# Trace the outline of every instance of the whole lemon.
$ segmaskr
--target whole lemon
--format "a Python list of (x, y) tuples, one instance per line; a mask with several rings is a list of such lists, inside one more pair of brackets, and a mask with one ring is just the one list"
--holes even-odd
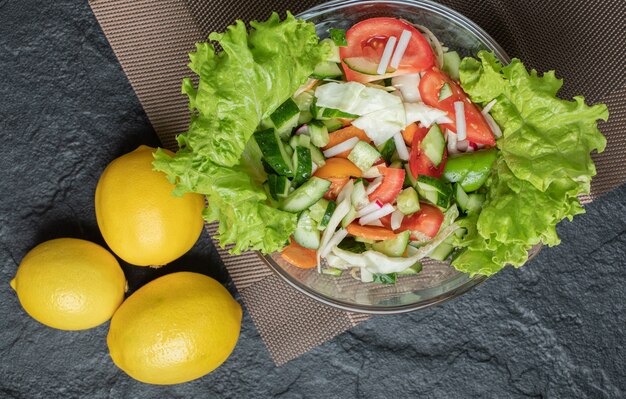
[(203, 227), (202, 210), (204, 206), (203, 195), (188, 193), (181, 197), (176, 197), (171, 193), (175, 186), (168, 181), (164, 173), (152, 170), (154, 148), (141, 145), (135, 150), (116, 159), (109, 164), (102, 174), (97, 185), (95, 196), (95, 206), (97, 222), (104, 239), (113, 252), (130, 264), (141, 266), (161, 266), (174, 260), (181, 256), (191, 248), (197, 240)]
[(108, 320), (123, 301), (126, 287), (126, 280), (120, 265), (112, 254), (100, 246), (88, 241), (70, 238), (61, 238), (44, 242), (35, 247), (24, 257), (19, 266), (15, 277), (10, 284), (17, 294), (21, 304), (28, 314), (38, 321), (48, 326), (64, 330), (80, 330), (94, 327)]
[(112, 318), (107, 339), (110, 354), (115, 364), (132, 377), (142, 382), (154, 384), (177, 384), (198, 378), (212, 371), (225, 361), (234, 348), (239, 335), (242, 313), (241, 307), (223, 286), (213, 279), (201, 274), (189, 272), (177, 272), (153, 280), (132, 294), (120, 307)]

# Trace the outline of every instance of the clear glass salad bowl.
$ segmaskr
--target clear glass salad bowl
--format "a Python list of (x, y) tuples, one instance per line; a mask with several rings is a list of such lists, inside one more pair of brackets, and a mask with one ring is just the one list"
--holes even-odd
[[(356, 312), (376, 314), (387, 314), (411, 311), (427, 307), (459, 296), (487, 279), (483, 276), (472, 277), (457, 271), (447, 263), (424, 259), (422, 271), (415, 275), (400, 276), (396, 284), (364, 283), (356, 279), (347, 271), (338, 277), (320, 274), (314, 269), (302, 269), (292, 265), (281, 257), (281, 253), (273, 253), (262, 257), (271, 268), (293, 287), (316, 300), (336, 308)], [(475, 55), (479, 50), (487, 49), (493, 51), (502, 62), (507, 63), (511, 60), (504, 51), (490, 36), (474, 23), (455, 11), (434, 2), (423, 0), (361, 1), (341, 1), (328, 2), (303, 12), (297, 16), (315, 23), (318, 35), (323, 38), (328, 36), (328, 28), (340, 28), (347, 29), (359, 21), (373, 17), (397, 17), (426, 26), (448, 47), (459, 52), (461, 56)], [(529, 253), (532, 257), (538, 251), (538, 247)]]

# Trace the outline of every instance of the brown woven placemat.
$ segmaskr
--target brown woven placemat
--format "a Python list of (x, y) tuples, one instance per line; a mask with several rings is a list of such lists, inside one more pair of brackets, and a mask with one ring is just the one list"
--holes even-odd
[[(586, 202), (626, 181), (626, 155), (622, 149), (626, 143), (626, 59), (625, 55), (626, 31), (624, 2), (620, 0), (539, 1), (497, 0), (480, 1), (446, 0), (441, 2), (464, 14), (476, 22), (496, 39), (510, 55), (522, 58), (526, 64), (539, 70), (556, 69), (566, 81), (562, 95), (584, 94), (590, 102), (606, 102), (612, 117), (601, 128), (609, 143), (606, 152), (595, 157), (599, 174), (593, 181), (591, 195)], [(187, 98), (181, 94), (181, 78), (192, 75), (187, 68), (187, 55), (198, 41), (203, 41), (211, 31), (220, 31), (237, 19), (249, 20), (266, 18), (272, 10), (299, 12), (322, 2), (313, 0), (273, 0), (262, 2), (183, 0), (90, 0), (91, 7), (144, 108), (147, 115), (165, 147), (176, 150), (175, 136), (187, 130), (189, 119)], [(217, 249), (274, 360), (279, 366), (364, 320), (370, 316), (345, 312), (327, 307), (295, 291), (268, 269), (254, 252), (234, 257), (223, 250)], [(213, 223), (208, 230), (212, 236), (217, 228)]]

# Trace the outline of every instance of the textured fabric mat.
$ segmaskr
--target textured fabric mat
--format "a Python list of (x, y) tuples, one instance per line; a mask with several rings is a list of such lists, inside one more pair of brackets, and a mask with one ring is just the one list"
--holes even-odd
[[(626, 45), (625, 3), (621, 0), (557, 1), (533, 0), (522, 2), (515, 0), (445, 0), (441, 3), (464, 14), (483, 28), (513, 57), (519, 57), (529, 66), (541, 71), (556, 69), (566, 82), (561, 94), (567, 99), (576, 94), (584, 95), (588, 102), (606, 102), (611, 115), (609, 122), (601, 125), (601, 129), (608, 139), (608, 147), (604, 154), (594, 155), (599, 175), (593, 180), (591, 195), (582, 199), (586, 203), (626, 181), (626, 153), (622, 150), (626, 144)], [(239, 17), (244, 20), (265, 19), (272, 10), (281, 11), (290, 10), (295, 14), (323, 2), (312, 0), (272, 0), (261, 2), (182, 0), (90, 0), (90, 5), (163, 145), (173, 150), (177, 148), (174, 136), (185, 131), (189, 120), (187, 98), (181, 94), (181, 78), (193, 75), (187, 68), (187, 53), (194, 49), (194, 42), (205, 40), (211, 31), (220, 31)], [(254, 252), (232, 257), (225, 250), (217, 249), (275, 362), (279, 366), (370, 317), (332, 309), (297, 292), (270, 271)], [(212, 236), (217, 227), (213, 223), (208, 229)]]

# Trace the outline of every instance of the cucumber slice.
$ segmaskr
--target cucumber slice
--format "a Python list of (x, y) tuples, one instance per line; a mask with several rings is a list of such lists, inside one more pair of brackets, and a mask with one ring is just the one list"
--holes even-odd
[(292, 136), (289, 140), (289, 145), (295, 150), (298, 145), (306, 147), (310, 147), (310, 142), (311, 140), (309, 136), (302, 134), (304, 135), (296, 135)]
[(341, 222), (342, 227), (345, 228), (357, 218), (357, 211), (354, 206), (351, 206), (350, 210), (348, 212), (344, 217)]
[(295, 102), (298, 107), (300, 111), (309, 111), (314, 100), (314, 94), (313, 90), (308, 90), (310, 91), (305, 91), (298, 94), (297, 96), (293, 97), (293, 101)]
[(408, 268), (402, 271), (397, 273), (397, 275), (414, 275), (422, 271), (423, 266), (421, 262), (417, 261), (415, 264)]
[(486, 198), (484, 194), (474, 193), (472, 193), (468, 195), (467, 213), (468, 212), (479, 212), (482, 207), (483, 203), (484, 203)]
[(330, 38), (336, 46), (340, 47), (344, 47), (348, 45), (346, 37), (346, 31), (343, 29), (330, 28), (329, 30), (329, 34)]
[(365, 244), (373, 244), (377, 241), (374, 240), (361, 237), (354, 237), (356, 241), (361, 242)]
[(311, 156), (312, 161), (319, 167), (323, 166), (326, 163), (325, 160), (326, 159), (320, 149), (314, 146), (310, 146)]
[(276, 173), (285, 176), (293, 177), (293, 168), (291, 160), (286, 148), (292, 149), (283, 143), (275, 129), (272, 128), (255, 132), (254, 137), (263, 155), (263, 157)]
[(360, 170), (364, 172), (370, 169), (376, 160), (380, 157), (380, 153), (373, 147), (364, 141), (359, 141), (354, 148), (353, 148), (347, 158), (354, 163)]
[(318, 225), (318, 229), (321, 230), (325, 230), (337, 206), (335, 202), (333, 201), (329, 201), (328, 205), (320, 222)]
[(435, 260), (444, 261), (451, 255), (454, 250), (453, 241), (455, 236), (450, 236), (438, 245), (428, 256), (430, 258)]
[[(312, 171), (312, 166), (311, 153), (308, 146), (298, 145), (295, 148), (293, 156), (293, 163), (294, 177), (292, 183), (294, 187), (298, 187), (305, 182), (311, 177)], [(302, 136), (303, 138), (307, 136)]]
[(410, 215), (420, 210), (420, 207), (418, 195), (416, 191), (413, 187), (408, 187), (399, 193), (396, 201), (398, 210), (399, 210), (405, 215)]
[[(364, 57), (350, 57), (342, 59), (346, 66), (350, 69), (363, 74), (372, 75), (379, 75), (377, 71), (379, 64), (371, 59)], [(390, 66), (388, 66), (385, 73), (392, 73), (396, 70)]]
[(310, 122), (313, 118), (313, 116), (310, 111), (306, 110), (305, 111), (301, 111), (298, 120), (298, 124), (301, 125)]
[(377, 242), (372, 245), (372, 249), (376, 251), (380, 252), (388, 256), (395, 257), (401, 257), (405, 252), (409, 242), (410, 235), (410, 231), (405, 231), (397, 234), (396, 238), (379, 242)]
[(369, 200), (363, 181), (359, 179), (354, 185), (353, 190), (351, 194), (351, 200), (352, 206), (356, 209), (360, 209), (365, 206), (369, 204)]
[(321, 199), (311, 206), (309, 210), (310, 212), (310, 217), (319, 224), (324, 216), (329, 203), (329, 201), (323, 198), (321, 198)]
[(342, 76), (342, 71), (336, 62), (330, 61), (324, 61), (316, 66), (311, 76), (314, 78), (318, 79), (337, 78)]
[(455, 200), (458, 206), (463, 212), (467, 212), (468, 208), (469, 201), (469, 197), (468, 195), (463, 189), (460, 184), (456, 183), (458, 184), (454, 184), (454, 194)]
[(416, 187), (417, 183), (417, 180), (413, 175), (411, 171), (408, 163), (404, 164), (405, 174), (405, 180), (408, 180), (409, 185), (412, 187)]
[(312, 144), (318, 147), (322, 147), (327, 146), (330, 140), (327, 127), (323, 123), (319, 121), (312, 121), (308, 126), (309, 136), (310, 134), (310, 139)]
[(447, 209), (450, 205), (450, 200), (452, 196), (452, 188), (450, 183), (443, 181), (443, 180), (424, 175), (418, 175), (417, 183), (415, 187), (420, 197), (437, 206), (443, 210)]
[(328, 132), (332, 132), (337, 130), (343, 127), (343, 123), (337, 119), (326, 119), (328, 120), (323, 120), (322, 122), (327, 128)]
[[(340, 63), (341, 61), (340, 56), (340, 52), (339, 48), (341, 45), (336, 42), (331, 34), (330, 38), (323, 39), (321, 42), (328, 42), (330, 47), (330, 56), (326, 59), (331, 62)], [(345, 35), (345, 31), (343, 31), (343, 41), (346, 42)], [(342, 31), (341, 29), (335, 29), (335, 31)], [(335, 36), (340, 37), (336, 34), (339, 32), (335, 32)]]
[(448, 98), (452, 95), (452, 91), (450, 86), (448, 83), (444, 83), (440, 90), (438, 100), (440, 102)]
[(424, 153), (431, 161), (435, 167), (438, 167), (442, 161), (444, 153), (446, 146), (445, 138), (441, 130), (437, 124), (433, 124), (424, 138), (420, 144), (420, 147)]
[(442, 70), (449, 76), (453, 79), (459, 81), (459, 69), (461, 61), (459, 54), (455, 51), (451, 51), (443, 54), (443, 65)]
[(323, 268), (322, 270), (322, 274), (324, 274), (339, 277), (337, 276), (341, 276), (343, 274), (344, 270), (336, 268)]
[(291, 185), (291, 181), (287, 177), (283, 176), (278, 176), (274, 174), (268, 174), (268, 184), (271, 197), (277, 200), (286, 197), (289, 193)]
[(305, 210), (300, 215), (294, 235), (294, 239), (297, 243), (306, 248), (313, 249), (318, 249), (320, 244), (320, 231), (316, 229), (316, 224), (314, 220), (310, 217), (310, 212)]
[(299, 118), (300, 110), (298, 106), (293, 99), (289, 98), (274, 111), (270, 116), (271, 122), (278, 132), (281, 138), (285, 139), (289, 137), (292, 129), (297, 126)]
[(338, 245), (339, 248), (348, 251), (355, 253), (364, 253), (367, 249), (364, 243), (359, 241), (354, 237), (349, 236), (343, 239)]
[(319, 120), (324, 120), (340, 118), (347, 119), (354, 119), (358, 118), (358, 115), (353, 114), (330, 108), (325, 108), (317, 108), (317, 113), (313, 115)]
[(331, 185), (331, 182), (317, 177), (313, 177), (288, 195), (282, 202), (280, 209), (290, 212), (296, 213), (306, 209), (322, 198)]
[(388, 164), (392, 162), (392, 158), (396, 150), (396, 148), (395, 143), (393, 138), (391, 138), (382, 144), (383, 145), (378, 146), (378, 150), (380, 153), (380, 155), (385, 161)]

